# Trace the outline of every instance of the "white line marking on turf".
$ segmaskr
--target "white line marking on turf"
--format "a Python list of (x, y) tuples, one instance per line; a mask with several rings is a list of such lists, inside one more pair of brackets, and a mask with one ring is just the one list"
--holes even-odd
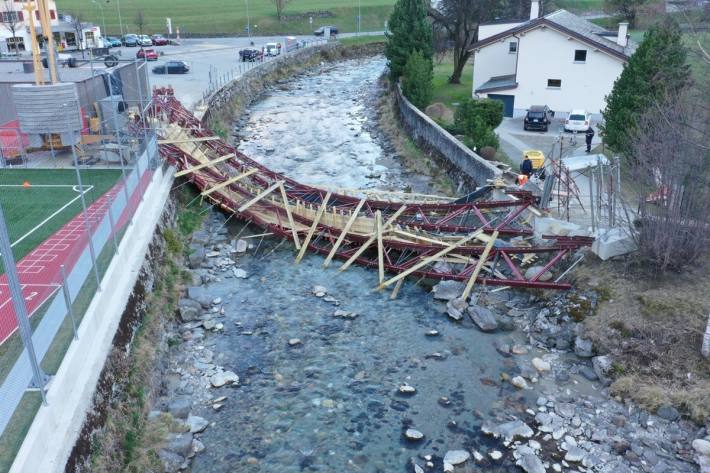
[[(26, 188), (55, 188), (68, 187), (72, 188), (79, 187), (76, 185), (69, 184), (63, 185), (55, 185), (31, 184)], [(27, 187), (23, 184), (0, 184), (0, 187)]]
[[(70, 201), (41, 222), (24, 235), (10, 245), (13, 247), (25, 239), (42, 226), (57, 215), (76, 201), (81, 198), (82, 194), (80, 193), (79, 195)], [(92, 190), (94, 186), (85, 186), (84, 194)], [(75, 188), (79, 186), (71, 186)], [(76, 188), (75, 191), (79, 192)]]

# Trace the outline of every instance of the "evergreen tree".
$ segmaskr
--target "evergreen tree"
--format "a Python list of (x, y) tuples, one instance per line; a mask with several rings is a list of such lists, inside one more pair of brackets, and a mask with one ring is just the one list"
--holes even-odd
[[(611, 93), (606, 97), (607, 106), (603, 112), (604, 124), (600, 127), (604, 135), (605, 144), (615, 152), (629, 156), (631, 151), (631, 144), (636, 128), (636, 118), (642, 115), (655, 103), (661, 103), (668, 97), (674, 96), (690, 84), (690, 70), (686, 61), (687, 51), (682, 42), (681, 32), (676, 22), (667, 17), (661, 22), (655, 25), (645, 34), (644, 39), (616, 81)], [(660, 121), (659, 116), (659, 126), (663, 126)]]
[(423, 54), (418, 50), (411, 53), (405, 65), (402, 77), (402, 93), (417, 107), (422, 110), (428, 105), (431, 100), (433, 89), (433, 67), (432, 60), (425, 58)]
[(424, 0), (397, 0), (388, 23), (387, 41), (385, 53), (389, 63), (391, 78), (396, 81), (403, 74), (405, 66), (412, 52), (420, 51), (424, 58), (430, 61), (433, 55), (432, 36), (431, 26), (427, 23), (427, 8)]

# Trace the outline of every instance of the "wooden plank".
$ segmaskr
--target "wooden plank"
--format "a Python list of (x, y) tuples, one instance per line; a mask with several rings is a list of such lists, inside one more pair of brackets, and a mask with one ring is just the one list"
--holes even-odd
[(239, 212), (243, 212), (253, 205), (261, 200), (275, 190), (281, 185), (283, 184), (283, 181), (277, 181), (277, 182), (245, 204), (239, 207), (237, 211)]
[(390, 296), (390, 300), (395, 300), (397, 297), (399, 291), (404, 281), (404, 279), (400, 279), (396, 284)]
[(367, 200), (363, 198), (358, 203), (350, 218), (341, 232), (335, 244), (328, 255), (322, 266), (324, 268), (328, 267), (332, 259), (348, 233), (353, 224), (356, 220), (358, 216), (361, 209)]
[(208, 141), (218, 140), (221, 138), (213, 135), (209, 137), (183, 138), (181, 139), (168, 139), (158, 140), (158, 144), (169, 144), (190, 143), (198, 143)]
[(494, 231), (485, 247), (483, 252), (479, 258), (474, 270), (466, 285), (462, 295), (463, 300), (467, 300), (469, 296), (477, 278), (484, 264), (488, 258), (490, 252), (498, 236), (499, 231)]
[(382, 283), (378, 287), (379, 290), (398, 281), (406, 277), (432, 261), (452, 251), (477, 237), (483, 231), (479, 229), (466, 237), (450, 245), (431, 256), (426, 258), (409, 268), (405, 271)]
[(219, 190), (242, 179), (251, 175), (259, 171), (256, 169), (252, 169), (241, 174), (231, 178), (223, 182), (222, 182), (211, 188), (202, 192), (200, 196), (207, 196), (214, 192)]
[(378, 269), (379, 283), (382, 283), (384, 280), (384, 258), (383, 245), (382, 226), (382, 222), (381, 211), (377, 209), (376, 214), (376, 226), (377, 240), (378, 262)]
[(299, 263), (303, 257), (313, 235), (317, 228), (317, 226), (324, 213), (327, 208), (327, 204), (331, 196), (331, 192), (328, 191), (319, 208), (311, 226), (309, 230), (298, 254), (296, 258), (296, 263)]
[(283, 182), (279, 187), (282, 199), (283, 200), (289, 224), (290, 225), (293, 239), (296, 249), (300, 249), (301, 247), (292, 213), (291, 213), (288, 199)]
[(186, 175), (204, 168), (212, 166), (216, 164), (227, 160), (235, 156), (234, 152), (226, 155), (220, 157), (212, 161), (195, 166), (175, 173), (173, 177), (180, 177)]
[[(377, 238), (377, 232), (375, 231), (361, 247), (339, 268), (339, 271), (343, 271), (347, 269), (358, 257), (364, 253), (367, 249)], [(388, 232), (392, 224), (406, 208), (408, 206), (403, 205), (387, 220), (384, 226), (383, 232)]]

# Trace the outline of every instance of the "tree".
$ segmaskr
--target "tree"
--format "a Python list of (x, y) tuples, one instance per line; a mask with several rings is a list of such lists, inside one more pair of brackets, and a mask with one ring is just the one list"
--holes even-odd
[(635, 25), (637, 10), (642, 6), (648, 2), (648, 0), (604, 0), (604, 7), (607, 12), (620, 16), (630, 23), (629, 25), (632, 29)]
[(136, 14), (136, 15), (134, 19), (134, 23), (138, 29), (140, 35), (143, 35), (143, 31), (146, 23), (143, 11), (142, 9), (139, 9)]
[(14, 0), (4, 0), (3, 4), (0, 7), (0, 23), (9, 30), (12, 36), (12, 47), (16, 54), (18, 51), (18, 46), (16, 40), (16, 34), (20, 26), (21, 20), (18, 12), (13, 8)]
[(503, 116), (503, 105), (500, 101), (489, 99), (469, 99), (459, 105), (454, 116), (454, 128), (457, 133), (461, 133), (470, 138), (474, 146), (480, 149), (487, 146), (497, 149), (499, 146), (499, 141), (494, 129), (502, 122)]
[(290, 3), (290, 0), (272, 0), (276, 8), (277, 18), (279, 22), (282, 22), (283, 12), (288, 3)]
[(83, 59), (85, 55), (83, 44), (83, 33), (82, 35), (83, 27), (83, 13), (76, 11), (72, 11), (68, 13), (71, 19), (70, 24), (74, 30), (75, 38), (75, 42), (77, 49), (81, 50)]
[(431, 26), (427, 22), (427, 12), (424, 0), (397, 0), (389, 20), (388, 29), (386, 33), (387, 41), (385, 49), (385, 55), (388, 60), (391, 78), (396, 81), (403, 73), (406, 63), (413, 51), (419, 51), (426, 60), (431, 60), (433, 54)]
[(680, 29), (674, 21), (667, 17), (661, 22), (655, 25), (645, 34), (644, 39), (633, 56), (629, 60), (621, 74), (614, 84), (612, 91), (606, 98), (606, 107), (602, 114), (605, 122), (600, 126), (603, 133), (605, 144), (618, 153), (629, 157), (631, 149), (631, 138), (636, 127), (635, 120), (656, 101), (672, 96), (690, 84), (690, 71), (686, 61), (687, 52), (682, 40)]
[(434, 20), (435, 25), (443, 27), (448, 33), (450, 39), (453, 43), (453, 49), (454, 69), (452, 75), (448, 78), (450, 83), (459, 84), (463, 70), (471, 54), (471, 48), (478, 38), (478, 30), (480, 23), (498, 18), (521, 18), (521, 11), (525, 14), (530, 11), (530, 0), (517, 1), (513, 0), (440, 0), (435, 7), (429, 7), (428, 14)]
[(402, 78), (402, 92), (417, 108), (423, 109), (428, 105), (431, 100), (433, 88), (433, 67), (432, 60), (427, 58), (419, 51), (414, 51), (410, 56), (405, 65)]

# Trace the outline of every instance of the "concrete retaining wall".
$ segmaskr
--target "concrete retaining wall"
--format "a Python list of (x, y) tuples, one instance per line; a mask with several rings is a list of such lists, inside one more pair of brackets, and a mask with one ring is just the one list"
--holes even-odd
[(487, 180), (502, 177), (502, 171), (472, 151), (416, 107), (404, 97), (398, 85), (395, 91), (397, 105), (402, 122), (410, 135), (421, 147), (434, 151), (458, 170), (461, 176), (467, 181), (472, 181), (475, 186), (485, 185)]

